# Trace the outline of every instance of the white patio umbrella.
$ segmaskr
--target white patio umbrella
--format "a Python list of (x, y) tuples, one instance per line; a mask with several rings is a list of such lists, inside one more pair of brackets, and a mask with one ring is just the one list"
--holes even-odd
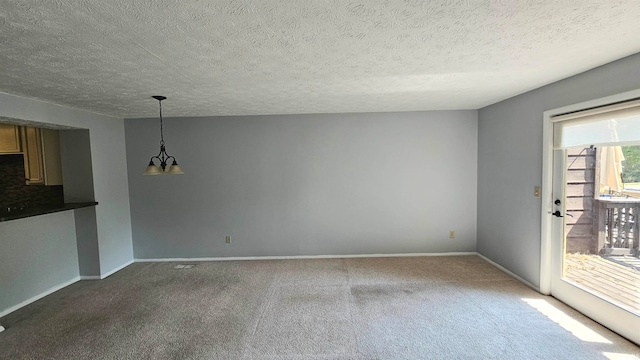
[(622, 171), (622, 163), (625, 159), (622, 150), (621, 146), (609, 146), (605, 147), (601, 147), (600, 154), (600, 193), (606, 193), (610, 191), (620, 192), (624, 189), (621, 175)]

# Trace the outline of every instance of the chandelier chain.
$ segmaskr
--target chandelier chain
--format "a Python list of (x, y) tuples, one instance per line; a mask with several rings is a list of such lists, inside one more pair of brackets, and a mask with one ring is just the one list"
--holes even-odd
[(160, 112), (159, 110), (160, 116), (160, 123), (161, 141), (161, 145), (164, 145), (163, 132), (163, 125), (162, 110), (162, 106), (161, 101), (162, 103), (161, 99), (159, 102), (159, 106)]

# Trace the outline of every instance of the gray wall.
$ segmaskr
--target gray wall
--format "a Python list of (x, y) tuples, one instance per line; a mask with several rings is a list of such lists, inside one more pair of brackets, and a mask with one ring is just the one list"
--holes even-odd
[[(134, 252), (136, 258), (316, 255), (476, 251), (477, 111), (443, 111), (437, 112), (229, 117), (165, 119), (165, 137), (168, 152), (176, 157), (186, 173), (182, 175), (141, 176), (150, 156), (157, 154), (159, 147), (159, 119), (125, 119)], [(225, 234), (232, 237), (231, 246), (224, 243)], [(449, 230), (456, 230), (456, 239), (449, 239)]]
[(78, 255), (80, 276), (97, 277), (101, 276), (100, 265), (100, 254), (97, 231), (96, 214), (96, 207), (87, 207), (74, 210), (74, 217), (76, 226), (75, 231), (77, 243), (77, 249)]
[[(61, 156), (64, 160), (62, 166), (65, 202), (88, 202), (95, 201), (90, 145), (90, 135), (89, 130), (60, 130)], [(81, 276), (100, 276), (101, 272), (100, 265), (100, 257), (97, 224), (96, 219), (96, 210), (93, 206), (74, 210), (75, 226), (80, 273)]]
[(61, 285), (78, 278), (79, 275), (73, 212), (66, 211), (29, 218), (0, 223), (0, 279), (0, 314), (24, 301), (40, 294), (54, 287)]
[[(124, 120), (21, 97), (0, 93), (0, 117), (73, 127), (88, 130), (90, 140), (91, 162), (93, 169), (93, 189), (96, 201), (101, 202), (95, 209), (94, 224), (78, 224), (86, 225), (85, 229), (94, 227), (97, 234), (100, 276), (131, 262), (133, 256), (125, 149)], [(25, 228), (40, 226), (44, 237), (48, 231), (60, 231), (69, 236), (74, 245), (73, 253), (76, 258), (75, 264), (77, 277), (78, 265), (76, 243), (76, 230), (74, 222), (64, 218), (54, 217), (51, 223), (40, 223), (39, 216), (14, 222), (0, 222), (0, 230), (3, 234), (2, 243), (19, 244), (23, 243), (23, 236), (18, 232), (5, 229), (12, 229), (18, 224)], [(53, 273), (66, 274), (67, 280), (71, 280), (65, 266), (58, 269), (49, 269)], [(0, 273), (13, 273), (8, 264), (0, 262)], [(43, 282), (48, 278), (48, 274), (43, 274)], [(91, 233), (83, 231), (83, 237)], [(58, 285), (50, 282), (49, 287)], [(0, 247), (0, 253), (4, 251), (4, 247)], [(72, 218), (73, 214), (66, 212)]]
[(640, 53), (484, 108), (479, 110), (478, 131), (478, 252), (506, 268), (536, 286), (540, 285), (541, 200), (533, 197), (534, 186), (540, 185), (542, 180), (543, 112), (549, 110), (640, 88)]
[(90, 134), (89, 130), (59, 130), (60, 144), (60, 150), (61, 156), (64, 160), (62, 167), (65, 202), (84, 202), (95, 201), (95, 196), (93, 178), (93, 167), (91, 161), (91, 155)]

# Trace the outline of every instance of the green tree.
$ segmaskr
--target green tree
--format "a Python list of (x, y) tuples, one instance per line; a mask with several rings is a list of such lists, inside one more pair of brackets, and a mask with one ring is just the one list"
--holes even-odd
[(631, 183), (640, 182), (640, 146), (623, 146), (622, 149), (625, 159), (623, 163), (623, 168), (622, 177), (625, 183)]

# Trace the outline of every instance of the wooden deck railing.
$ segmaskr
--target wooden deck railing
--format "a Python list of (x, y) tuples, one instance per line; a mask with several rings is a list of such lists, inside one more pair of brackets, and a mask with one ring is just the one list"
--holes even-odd
[(639, 248), (640, 236), (638, 222), (638, 217), (640, 214), (640, 199), (630, 198), (600, 198), (596, 200), (598, 211), (597, 210), (598, 232), (598, 247), (601, 253), (614, 255), (631, 254), (636, 256), (640, 256)]

